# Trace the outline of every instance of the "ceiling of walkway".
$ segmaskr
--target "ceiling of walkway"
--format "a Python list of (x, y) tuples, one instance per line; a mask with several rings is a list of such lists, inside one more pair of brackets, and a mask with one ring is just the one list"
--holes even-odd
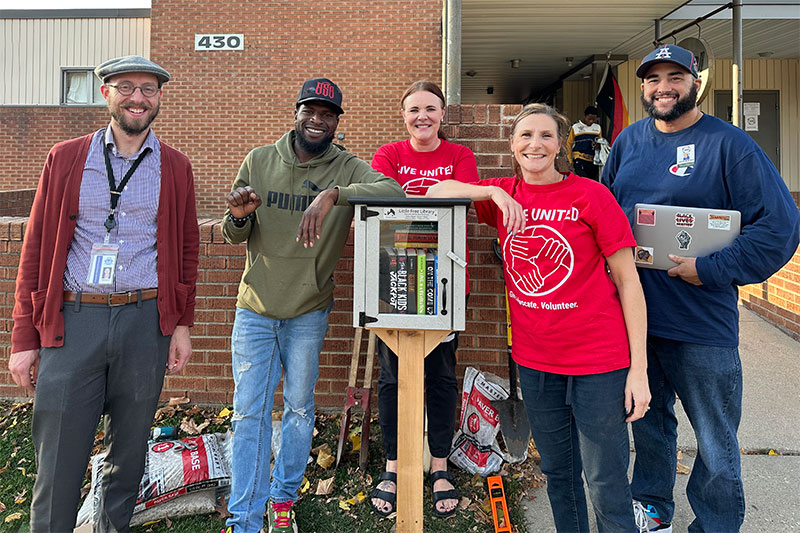
[[(723, 4), (706, 0), (623, 0), (601, 1), (527, 0), (462, 0), (462, 103), (499, 103), (520, 102), (555, 82), (564, 74), (591, 56), (609, 54), (640, 58), (653, 48), (655, 19), (662, 19), (662, 36)], [(745, 58), (769, 57), (774, 58), (800, 58), (800, 0), (754, 0), (744, 4), (769, 4), (745, 6), (743, 16), (743, 53)], [(732, 30), (729, 9), (680, 33), (676, 39), (701, 36), (709, 43), (717, 59), (732, 57)], [(572, 75), (571, 79), (589, 76), (591, 66)], [(519, 60), (518, 68), (511, 67), (514, 59)]]

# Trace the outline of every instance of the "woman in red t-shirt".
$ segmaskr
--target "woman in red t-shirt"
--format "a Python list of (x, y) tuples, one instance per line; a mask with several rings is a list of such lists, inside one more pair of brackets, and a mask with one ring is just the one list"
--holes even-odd
[(514, 119), (510, 141), (515, 177), (482, 180), (478, 185), (444, 181), (429, 190), (428, 197), (470, 197), (474, 201), (479, 221), (496, 227), (502, 247), (504, 272), (514, 337), (512, 358), (520, 365), (520, 382), (533, 437), (542, 458), (541, 468), (548, 477), (548, 494), (558, 531), (589, 531), (588, 515), (581, 473), (585, 474), (600, 531), (637, 531), (627, 473), (630, 456), (627, 423), (643, 417), (650, 401), (646, 370), (646, 305), (631, 251), (635, 244), (628, 221), (609, 191), (603, 185), (569, 172), (562, 144), (570, 122), (548, 105), (530, 104)]
[[(377, 150), (372, 161), (372, 167), (385, 175), (396, 179), (408, 196), (424, 196), (430, 186), (443, 181), (478, 182), (478, 176), (475, 156), (468, 148), (447, 141), (441, 131), (441, 125), (445, 112), (445, 99), (439, 87), (431, 81), (420, 81), (411, 85), (401, 98), (402, 117), (410, 137), (406, 140), (387, 144)], [(434, 513), (442, 518), (452, 515), (456, 510), (460, 497), (447, 470), (447, 460), (454, 430), (458, 388), (455, 369), (458, 334), (453, 332), (425, 358), (425, 383), (428, 424), (428, 441), (431, 454), (431, 475), (433, 493)], [(371, 493), (373, 509), (383, 517), (395, 511), (397, 456), (397, 356), (380, 340), (378, 346), (381, 368), (378, 384), (378, 404), (387, 470), (379, 476), (379, 483)]]

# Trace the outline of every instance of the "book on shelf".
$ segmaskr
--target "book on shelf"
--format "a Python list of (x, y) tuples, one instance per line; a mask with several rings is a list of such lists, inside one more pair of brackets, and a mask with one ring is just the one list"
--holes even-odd
[(398, 308), (397, 301), (398, 284), (397, 273), (397, 258), (396, 251), (391, 247), (384, 247), (380, 250), (379, 265), (379, 312), (386, 313), (396, 313)]
[(404, 249), (396, 249), (396, 260), (397, 286), (396, 313), (408, 313), (409, 297), (409, 273), (406, 254)]
[(426, 254), (426, 266), (425, 277), (426, 281), (425, 288), (425, 307), (427, 315), (436, 315), (436, 278), (437, 256), (435, 251), (428, 250)]
[(413, 250), (415, 251), (417, 258), (417, 314), (422, 315), (426, 315), (426, 285), (427, 281), (426, 272), (426, 252), (421, 247)]

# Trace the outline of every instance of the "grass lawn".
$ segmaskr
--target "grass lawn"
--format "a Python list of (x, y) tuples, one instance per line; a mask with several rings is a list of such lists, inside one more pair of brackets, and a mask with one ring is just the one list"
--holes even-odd
[[(352, 532), (390, 532), (395, 519), (382, 519), (372, 511), (368, 495), (383, 467), (382, 449), (378, 419), (372, 419), (369, 447), (369, 463), (366, 473), (357, 468), (358, 454), (352, 451), (352, 443), (348, 440), (340, 466), (324, 468), (315, 462), (308, 466), (304, 486), (295, 507), (299, 530), (303, 533)], [(20, 404), (0, 403), (0, 466), (0, 506), (0, 532), (28, 532), (31, 496), (35, 474), (34, 455), (30, 432), (32, 402)], [(437, 518), (432, 514), (431, 491), (426, 479), (424, 495), (425, 532), (485, 532), (493, 529), (485, 479), (464, 472), (450, 465), (457, 487), (462, 493), (461, 510), (454, 516), (445, 520)], [(511, 519), (515, 532), (527, 532), (522, 506), (527, 498), (544, 497), (544, 491), (534, 491), (542, 486), (543, 478), (538, 467), (538, 455), (531, 444), (529, 460), (521, 465), (505, 465), (501, 471)], [(230, 417), (219, 416), (221, 409), (204, 409), (185, 403), (160, 410), (154, 423), (158, 425), (176, 425), (191, 429), (190, 419), (196, 427), (209, 422), (202, 432), (227, 431)], [(207, 515), (162, 520), (134, 528), (135, 532), (161, 532), (180, 533), (219, 532), (224, 526), (224, 506), (217, 512)], [(339, 415), (318, 413), (313, 447), (327, 445), (335, 456), (339, 427)], [(315, 495), (319, 482), (334, 477), (331, 492), (326, 496)], [(95, 452), (102, 448), (102, 423), (95, 441)], [(356, 504), (347, 504), (348, 498), (358, 501), (359, 495), (366, 497)], [(360, 427), (360, 421), (351, 422), (351, 430)], [(183, 430), (180, 437), (190, 436)]]

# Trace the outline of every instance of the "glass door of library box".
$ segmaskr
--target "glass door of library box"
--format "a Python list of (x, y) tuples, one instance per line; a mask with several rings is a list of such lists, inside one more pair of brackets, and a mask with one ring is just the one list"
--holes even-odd
[(356, 318), (359, 325), (370, 327), (440, 330), (464, 330), (464, 305), (466, 261), (466, 212), (469, 200), (415, 199), (372, 199), (365, 205), (356, 205), (355, 257), (354, 268), (354, 297), (363, 298), (363, 310)]

